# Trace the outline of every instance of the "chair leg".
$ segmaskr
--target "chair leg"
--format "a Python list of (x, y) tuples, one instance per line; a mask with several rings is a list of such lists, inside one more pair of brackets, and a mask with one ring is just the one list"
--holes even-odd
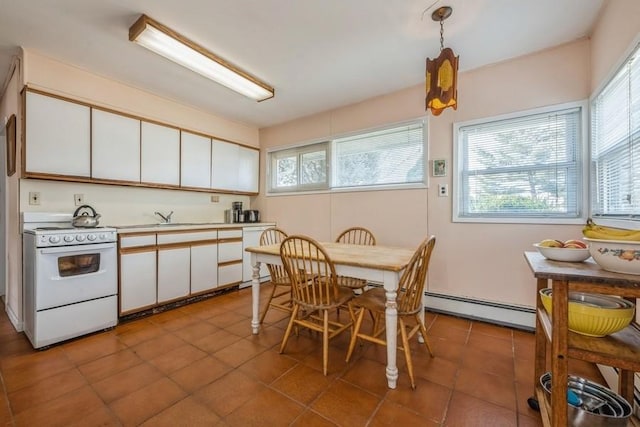
[(272, 290), (268, 300), (266, 304), (265, 303), (265, 308), (260, 318), (260, 324), (262, 324), (267, 313), (270, 307), (278, 285), (274, 283), (273, 285), (272, 283)]
[(282, 354), (285, 348), (289, 338), (293, 325), (299, 309), (299, 305), (295, 304), (294, 304), (289, 323), (288, 322), (287, 328), (284, 335), (280, 350), (280, 354)]
[(420, 328), (420, 332), (423, 338), (424, 343), (431, 357), (434, 357), (433, 352), (429, 343), (427, 335), (426, 328), (419, 315), (416, 315), (416, 321), (417, 321)]
[(352, 334), (346, 358), (346, 362), (349, 362), (356, 344), (358, 336), (363, 319), (365, 310), (364, 308), (360, 308), (360, 309), (357, 313), (357, 317), (354, 323)]
[(325, 376), (327, 375), (328, 363), (328, 355), (329, 333), (329, 315), (328, 310), (323, 310), (323, 372)]
[(407, 368), (410, 379), (412, 389), (416, 389), (413, 370), (413, 368), (410, 348), (409, 346), (409, 342), (406, 330), (406, 325), (402, 318), (398, 318), (398, 325), (400, 329), (403, 351), (404, 351)]

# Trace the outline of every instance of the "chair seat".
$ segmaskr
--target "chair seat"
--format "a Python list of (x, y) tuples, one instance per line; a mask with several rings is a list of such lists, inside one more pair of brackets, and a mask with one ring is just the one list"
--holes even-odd
[(372, 288), (355, 297), (351, 302), (352, 306), (360, 308), (364, 308), (373, 312), (384, 312), (385, 310), (386, 294), (384, 288)]
[[(386, 308), (386, 292), (384, 288), (372, 288), (355, 297), (351, 302), (352, 306), (364, 308), (375, 313), (384, 313)], [(418, 313), (422, 307), (420, 306), (416, 308), (414, 308), (410, 311), (404, 311), (398, 307), (397, 316), (409, 316)]]

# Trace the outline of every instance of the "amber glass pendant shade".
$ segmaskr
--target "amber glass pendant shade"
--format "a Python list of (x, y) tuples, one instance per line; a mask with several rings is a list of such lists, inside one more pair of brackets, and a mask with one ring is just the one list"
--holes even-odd
[(427, 57), (426, 64), (426, 109), (430, 109), (434, 116), (438, 116), (445, 108), (452, 107), (455, 111), (457, 108), (457, 86), (458, 64), (459, 57), (455, 56), (451, 48), (444, 48), (436, 59), (432, 60)]

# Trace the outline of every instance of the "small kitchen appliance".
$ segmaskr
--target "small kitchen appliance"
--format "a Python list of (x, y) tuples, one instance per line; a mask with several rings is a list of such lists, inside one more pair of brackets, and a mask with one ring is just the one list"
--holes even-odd
[(116, 229), (105, 227), (74, 227), (72, 214), (56, 213), (24, 212), (22, 216), (23, 230), (24, 331), (34, 348), (39, 348), (96, 331), (110, 328), (117, 324), (117, 272)]
[(241, 223), (246, 222), (245, 212), (242, 208), (243, 202), (240, 202), (232, 202), (232, 210), (225, 210), (225, 223)]

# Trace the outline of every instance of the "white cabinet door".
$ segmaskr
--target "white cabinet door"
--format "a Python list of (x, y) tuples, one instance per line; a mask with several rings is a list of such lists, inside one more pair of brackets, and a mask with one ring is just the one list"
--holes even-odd
[(180, 169), (181, 179), (180, 186), (187, 187), (211, 188), (211, 139), (206, 137), (186, 132), (181, 132), (181, 160)]
[(26, 172), (31, 172), (86, 177), (90, 177), (90, 107), (27, 91), (26, 98), (26, 136)]
[(212, 142), (212, 158), (211, 181), (211, 187), (215, 189), (226, 190), (250, 192), (258, 192), (259, 188), (259, 151), (228, 142), (220, 141), (214, 139)]
[(211, 187), (215, 189), (226, 190), (236, 190), (238, 186), (239, 164), (239, 145), (213, 139), (212, 142), (212, 150), (211, 183)]
[(188, 295), (190, 288), (190, 247), (182, 247), (184, 248), (164, 249), (158, 249), (158, 297), (157, 299), (159, 303), (177, 299)]
[(145, 252), (139, 252), (124, 254), (120, 255), (120, 310), (121, 314), (134, 311), (155, 305), (156, 303), (156, 250)]
[(257, 193), (259, 190), (259, 151), (245, 147), (239, 147), (239, 152), (238, 173), (239, 171), (237, 190)]
[(91, 153), (92, 177), (101, 179), (140, 182), (140, 120), (100, 110), (93, 108), (92, 113), (92, 148)]
[(180, 132), (178, 129), (142, 121), (141, 126), (141, 181), (145, 183), (179, 185), (180, 181)]
[(193, 294), (207, 291), (218, 287), (218, 244), (207, 244), (205, 245), (195, 245), (191, 246), (191, 293)]

